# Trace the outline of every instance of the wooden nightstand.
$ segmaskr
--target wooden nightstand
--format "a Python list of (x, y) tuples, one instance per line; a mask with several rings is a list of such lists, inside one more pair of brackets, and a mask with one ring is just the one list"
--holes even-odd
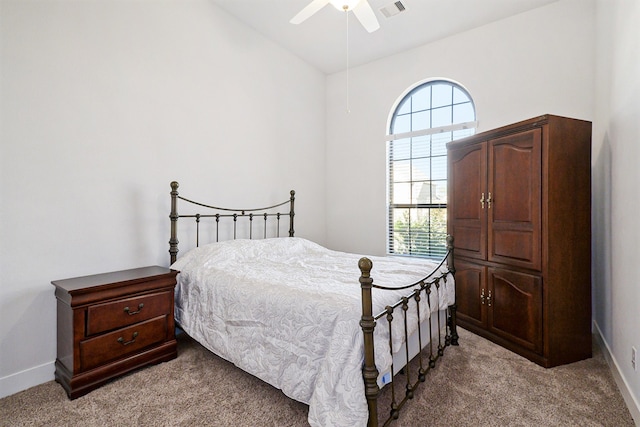
[(57, 353), (55, 378), (64, 388), (71, 400), (81, 396), (118, 376), (146, 365), (171, 360), (177, 356), (177, 343), (175, 337), (174, 308), (174, 293), (177, 271), (157, 266), (152, 266), (128, 270), (62, 280), (53, 281), (57, 303)]

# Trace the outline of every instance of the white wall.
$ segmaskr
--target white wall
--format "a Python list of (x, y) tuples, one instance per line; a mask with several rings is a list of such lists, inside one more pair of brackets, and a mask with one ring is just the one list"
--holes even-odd
[(266, 205), (287, 199), (291, 188), (297, 190), (297, 235), (324, 242), (324, 205), (325, 75), (251, 30), (206, 0), (129, 1), (2, 0), (0, 18), (1, 60), (0, 165), (0, 397), (53, 378), (56, 343), (55, 300), (51, 280), (155, 264), (169, 265), (169, 181), (179, 180), (181, 195), (222, 205), (247, 207), (247, 202)]
[(638, 195), (640, 147), (640, 3), (636, 0), (597, 0), (596, 110), (593, 144), (593, 240), (594, 303), (595, 324), (610, 353), (616, 379), (636, 422), (640, 425), (640, 352), (638, 356), (636, 372), (631, 368), (631, 346), (640, 351), (640, 271), (638, 267), (640, 256), (640, 228), (637, 217), (640, 210), (640, 199)]
[(594, 82), (594, 2), (590, 0), (565, 0), (528, 12), (350, 70), (349, 82), (350, 114), (346, 109), (346, 72), (330, 75), (327, 80), (327, 245), (333, 248), (361, 253), (382, 254), (386, 253), (386, 145), (384, 141), (389, 115), (399, 97), (418, 82), (439, 77), (453, 79), (468, 89), (475, 102), (480, 131), (547, 113), (592, 120), (594, 104), (593, 86)]
[(179, 180), (182, 195), (215, 199), (221, 204), (244, 204), (245, 200), (279, 201), (292, 188), (297, 189), (297, 234), (341, 250), (381, 254), (385, 253), (385, 131), (390, 110), (403, 92), (419, 81), (435, 77), (452, 78), (467, 87), (476, 102), (481, 131), (548, 112), (594, 121), (593, 164), (594, 318), (610, 353), (625, 398), (638, 418), (639, 374), (630, 369), (630, 346), (640, 349), (640, 313), (637, 263), (640, 228), (633, 217), (637, 211), (638, 151), (640, 17), (637, 0), (596, 0), (565, 0), (434, 43), (350, 70), (350, 114), (346, 113), (345, 72), (326, 77), (243, 26), (207, 1), (131, 1), (0, 0), (0, 397), (53, 378), (55, 351), (55, 301), (50, 280), (151, 264), (168, 265), (168, 181)]

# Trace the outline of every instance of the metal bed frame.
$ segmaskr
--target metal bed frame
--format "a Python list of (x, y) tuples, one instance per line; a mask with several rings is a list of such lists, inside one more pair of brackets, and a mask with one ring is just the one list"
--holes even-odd
[[(407, 313), (411, 299), (418, 303), (425, 295), (429, 304), (431, 291), (438, 290), (441, 285), (446, 282), (449, 275), (453, 276), (455, 272), (453, 253), (453, 237), (447, 236), (447, 253), (435, 270), (420, 281), (401, 287), (391, 288), (375, 284), (370, 274), (373, 266), (371, 260), (365, 257), (361, 258), (358, 264), (361, 274), (359, 280), (362, 298), (362, 314), (360, 323), (363, 333), (364, 349), (363, 379), (369, 412), (368, 427), (375, 427), (381, 425), (386, 426), (398, 418), (401, 409), (407, 401), (413, 398), (419, 385), (426, 380), (426, 373), (436, 365), (436, 361), (444, 354), (445, 348), (451, 345), (458, 345), (458, 336), (456, 326), (456, 304), (450, 305), (446, 312), (446, 320), (442, 323), (440, 314), (436, 311), (436, 316), (429, 316), (429, 349), (423, 348), (424, 338), (418, 324), (417, 335), (420, 350), (416, 356), (416, 367), (409, 368), (411, 359), (409, 349)], [(194, 201), (180, 196), (178, 192), (179, 183), (174, 180), (171, 184), (171, 210), (170, 214), (171, 230), (169, 249), (171, 264), (176, 261), (178, 252), (177, 223), (179, 218), (193, 218), (196, 224), (196, 246), (200, 245), (200, 224), (202, 219), (213, 219), (215, 223), (215, 242), (220, 238), (219, 225), (221, 220), (233, 221), (233, 240), (237, 235), (238, 221), (246, 221), (245, 230), (248, 224), (248, 238), (254, 239), (255, 221), (263, 223), (262, 238), (267, 238), (268, 221), (275, 221), (275, 237), (280, 237), (281, 218), (289, 218), (288, 237), (294, 237), (294, 216), (295, 191), (291, 191), (289, 200), (268, 207), (252, 209), (240, 209), (222, 208)], [(391, 390), (391, 401), (387, 418), (378, 413), (378, 399), (381, 390), (377, 383), (379, 372), (375, 364), (374, 333), (377, 322), (384, 318), (388, 324), (389, 332), (389, 347), (393, 357), (391, 325), (394, 315), (402, 316), (404, 324), (404, 349), (397, 349), (405, 352), (407, 364), (401, 368), (405, 378), (403, 396), (396, 390), (395, 369), (391, 365), (391, 381), (387, 385)], [(383, 290), (408, 290), (407, 294), (395, 303), (376, 315), (372, 312), (372, 288)], [(178, 200), (207, 209), (208, 214), (179, 214), (177, 208)], [(437, 337), (432, 334), (432, 318), (437, 317)], [(288, 212), (280, 212), (276, 210), (288, 205)], [(415, 306), (420, 321), (420, 303)], [(416, 378), (412, 380), (411, 369), (415, 369)], [(447, 268), (445, 272), (438, 272), (443, 265)], [(444, 337), (441, 332), (443, 325), (445, 330)]]

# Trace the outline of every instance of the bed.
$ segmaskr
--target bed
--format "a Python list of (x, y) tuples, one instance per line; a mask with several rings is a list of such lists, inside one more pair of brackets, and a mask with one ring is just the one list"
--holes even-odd
[[(309, 405), (308, 423), (313, 426), (368, 426), (387, 425), (397, 418), (403, 405), (412, 398), (415, 390), (449, 345), (457, 345), (458, 338), (455, 326), (455, 294), (452, 238), (447, 240), (447, 254), (443, 260), (431, 261), (400, 257), (369, 257), (330, 250), (306, 239), (294, 236), (295, 192), (291, 191), (289, 199), (276, 205), (255, 209), (228, 209), (190, 200), (178, 194), (178, 182), (171, 182), (171, 237), (169, 242), (172, 268), (177, 270), (175, 320), (187, 334), (212, 352), (279, 389), (289, 397)], [(194, 247), (178, 258), (178, 219), (191, 218), (186, 228)], [(378, 411), (378, 397), (383, 386), (390, 388), (388, 408)], [(190, 209), (204, 209), (205, 213), (178, 213), (178, 200)], [(412, 360), (414, 368), (405, 369), (408, 360)], [(201, 244), (203, 234), (212, 243)], [(286, 232), (279, 232), (283, 225), (289, 225)]]

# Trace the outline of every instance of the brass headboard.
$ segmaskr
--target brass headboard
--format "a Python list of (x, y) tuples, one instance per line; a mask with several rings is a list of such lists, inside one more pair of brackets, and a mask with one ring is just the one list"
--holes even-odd
[[(253, 238), (253, 229), (254, 219), (263, 221), (264, 225), (264, 229), (263, 238), (267, 238), (267, 221), (271, 218), (275, 218), (276, 224), (276, 237), (280, 237), (279, 233), (280, 229), (280, 218), (289, 216), (289, 228), (288, 237), (294, 237), (294, 214), (295, 191), (291, 190), (289, 199), (283, 202), (270, 206), (261, 208), (243, 209), (222, 208), (190, 200), (179, 195), (178, 190), (179, 184), (175, 181), (170, 183), (171, 189), (171, 210), (170, 214), (171, 228), (171, 236), (169, 242), (169, 249), (171, 264), (176, 261), (178, 252), (177, 223), (179, 218), (194, 218), (196, 223), (196, 246), (199, 246), (200, 222), (201, 218), (215, 218), (215, 227), (216, 241), (218, 241), (219, 235), (219, 224), (221, 220), (227, 218), (233, 220), (233, 239), (236, 239), (237, 224), (239, 219), (248, 221), (249, 233), (249, 239)], [(199, 213), (182, 215), (178, 213), (177, 204), (178, 199), (195, 206), (199, 206), (207, 209), (208, 214), (201, 214)], [(278, 212), (273, 209), (286, 205), (289, 204), (289, 212)]]

